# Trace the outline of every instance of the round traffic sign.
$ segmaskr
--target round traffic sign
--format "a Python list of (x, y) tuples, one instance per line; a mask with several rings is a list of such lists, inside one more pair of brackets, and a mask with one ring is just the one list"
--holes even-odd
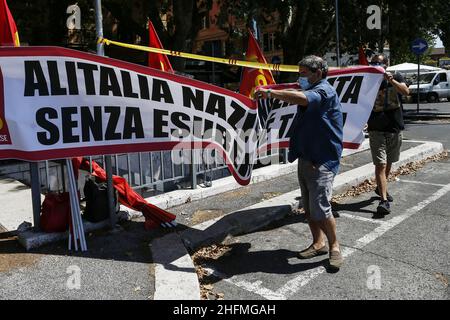
[(411, 44), (411, 50), (414, 54), (419, 55), (423, 54), (428, 48), (428, 44), (427, 41), (421, 38), (416, 38)]

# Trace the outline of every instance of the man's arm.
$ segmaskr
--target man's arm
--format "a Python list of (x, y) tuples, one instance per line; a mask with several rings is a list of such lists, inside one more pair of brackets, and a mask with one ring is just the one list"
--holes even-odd
[(257, 97), (265, 99), (268, 98), (273, 98), (281, 100), (287, 102), (291, 104), (296, 104), (302, 106), (308, 106), (308, 99), (305, 94), (301, 91), (293, 90), (280, 90), (264, 89), (260, 88), (255, 93)]
[(403, 82), (399, 82), (399, 81), (393, 78), (395, 77), (391, 74), (387, 72), (384, 76), (387, 81), (392, 84), (392, 85), (396, 91), (398, 93), (405, 96), (409, 95), (409, 89), (407, 85)]

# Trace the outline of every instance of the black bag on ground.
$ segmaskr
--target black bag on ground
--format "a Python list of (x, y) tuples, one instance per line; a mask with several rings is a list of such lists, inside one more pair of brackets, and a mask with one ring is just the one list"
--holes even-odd
[[(105, 220), (109, 218), (108, 204), (107, 189), (107, 182), (97, 182), (95, 176), (91, 176), (86, 179), (83, 191), (85, 196), (86, 204), (83, 216), (87, 221), (94, 222), (99, 222)], [(117, 214), (118, 208), (117, 197), (117, 193), (114, 191), (114, 203), (115, 211)]]

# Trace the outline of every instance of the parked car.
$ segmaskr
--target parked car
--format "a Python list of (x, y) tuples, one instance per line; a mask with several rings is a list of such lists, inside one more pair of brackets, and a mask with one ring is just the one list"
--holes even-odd
[(417, 83), (409, 85), (410, 94), (415, 102), (417, 98), (418, 95), (420, 100), (425, 99), (431, 103), (440, 101), (438, 100), (446, 97), (449, 102), (450, 100), (450, 71), (444, 70), (441, 71), (431, 72), (420, 74), (419, 79), (419, 90), (417, 90)]

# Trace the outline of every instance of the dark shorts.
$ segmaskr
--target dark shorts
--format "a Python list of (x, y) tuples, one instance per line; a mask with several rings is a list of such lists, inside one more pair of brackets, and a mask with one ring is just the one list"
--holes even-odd
[(332, 187), (335, 174), (324, 166), (323, 165), (318, 167), (314, 166), (311, 162), (299, 159), (298, 162), (298, 176), (304, 208), (307, 215), (314, 221), (319, 221), (327, 219), (332, 216), (332, 210), (330, 202), (332, 195)]
[(399, 161), (400, 154), (400, 150), (402, 143), (402, 132), (397, 133), (393, 133), (376, 131), (369, 131), (369, 140), (373, 163), (376, 165), (392, 163)]

